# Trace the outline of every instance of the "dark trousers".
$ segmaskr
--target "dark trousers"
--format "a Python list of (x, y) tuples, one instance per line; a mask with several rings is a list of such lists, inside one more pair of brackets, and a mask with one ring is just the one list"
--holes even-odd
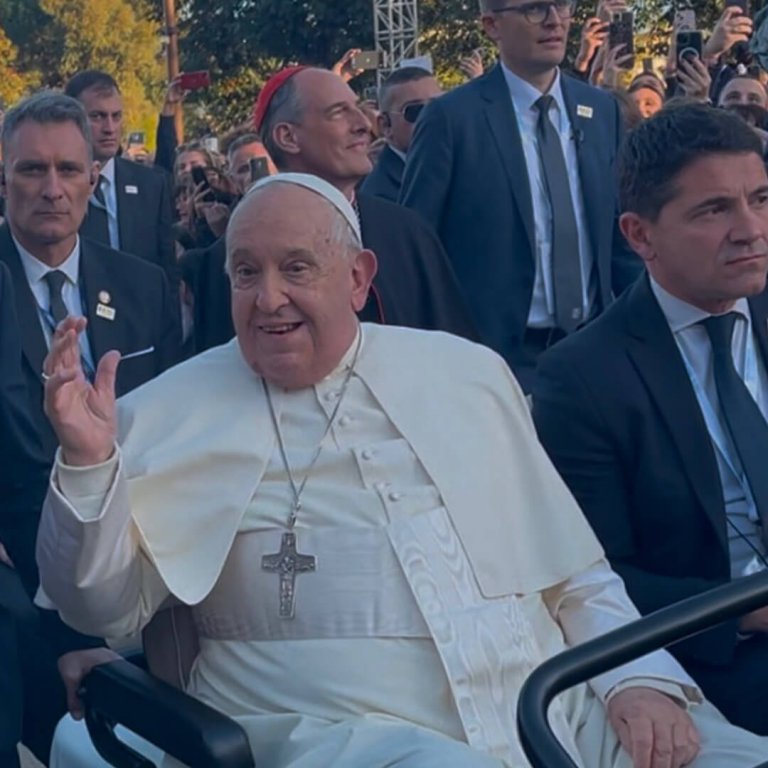
[(16, 744), (22, 741), (44, 765), (48, 762), (52, 738), (56, 725), (67, 709), (63, 685), (58, 673), (55, 653), (44, 637), (39, 620), (39, 611), (33, 605), (15, 571), (0, 563), (0, 680), (0, 766), (17, 767)]

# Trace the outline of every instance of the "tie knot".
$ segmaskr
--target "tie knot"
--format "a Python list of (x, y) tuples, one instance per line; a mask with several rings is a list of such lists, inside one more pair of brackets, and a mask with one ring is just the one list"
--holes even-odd
[(545, 94), (539, 97), (535, 103), (536, 108), (538, 109), (543, 116), (548, 115), (548, 113), (555, 100), (554, 101), (554, 97), (549, 94)]
[(705, 328), (709, 336), (712, 346), (714, 352), (721, 352), (726, 351), (730, 352), (734, 327), (738, 314), (735, 312), (730, 312), (723, 315), (715, 316), (711, 316), (701, 321)]
[(59, 270), (49, 270), (44, 276), (52, 295), (60, 296), (64, 285), (67, 279), (65, 273)]

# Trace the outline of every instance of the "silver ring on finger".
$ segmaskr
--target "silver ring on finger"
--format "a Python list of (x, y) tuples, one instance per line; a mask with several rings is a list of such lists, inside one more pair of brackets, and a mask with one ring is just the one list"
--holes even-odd
[(44, 371), (42, 371), (41, 374), (41, 379), (43, 383), (45, 383), (50, 380), (51, 376)]

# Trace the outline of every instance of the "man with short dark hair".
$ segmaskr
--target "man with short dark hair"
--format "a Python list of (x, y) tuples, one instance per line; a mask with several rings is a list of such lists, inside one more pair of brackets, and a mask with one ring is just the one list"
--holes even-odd
[[(630, 133), (621, 156), (621, 231), (646, 264), (647, 273), (601, 317), (542, 356), (534, 393), (534, 417), (542, 442), (600, 538), (608, 557), (643, 614), (765, 568), (768, 507), (765, 461), (768, 451), (768, 297), (765, 290), (768, 267), (768, 182), (759, 139), (748, 126), (726, 111), (704, 106), (686, 105), (666, 108)], [(731, 721), (757, 733), (768, 734), (768, 609), (763, 608), (676, 645), (671, 649), (708, 696)]]
[(416, 121), (426, 103), (442, 94), (442, 90), (431, 72), (419, 67), (404, 67), (391, 73), (382, 85), (379, 94), (379, 110), (378, 125), (380, 133), (387, 142), (371, 172), (361, 185), (361, 192), (378, 196), (396, 203), (399, 197), (406, 157)]
[(481, 21), (486, 34), (497, 46), (501, 60), (490, 72), (431, 102), (420, 116), (408, 154), (400, 202), (420, 213), (437, 231), (459, 279), (483, 341), (505, 357), (526, 391), (531, 387), (538, 358), (543, 351), (596, 316), (640, 273), (640, 263), (627, 248), (616, 226), (616, 196), (613, 167), (622, 131), (618, 104), (610, 94), (580, 82), (560, 71), (576, 0), (480, 0)]
[(82, 234), (92, 240), (137, 256), (161, 267), (168, 277), (173, 295), (177, 296), (178, 270), (176, 264), (172, 230), (173, 219), (171, 194), (165, 172), (158, 168), (142, 166), (119, 157), (123, 126), (123, 99), (117, 82), (108, 73), (88, 69), (73, 76), (66, 85), (65, 93), (83, 104), (91, 125), (94, 159), (99, 162), (98, 181), (89, 202), (88, 213), (83, 223)]

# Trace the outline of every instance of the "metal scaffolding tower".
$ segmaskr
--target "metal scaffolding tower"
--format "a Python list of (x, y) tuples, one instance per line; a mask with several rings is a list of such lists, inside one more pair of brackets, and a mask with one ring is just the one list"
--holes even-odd
[(374, 26), (376, 47), (381, 57), (378, 73), (379, 84), (392, 70), (397, 68), (402, 59), (417, 56), (419, 28), (418, 21), (418, 0), (374, 0)]

